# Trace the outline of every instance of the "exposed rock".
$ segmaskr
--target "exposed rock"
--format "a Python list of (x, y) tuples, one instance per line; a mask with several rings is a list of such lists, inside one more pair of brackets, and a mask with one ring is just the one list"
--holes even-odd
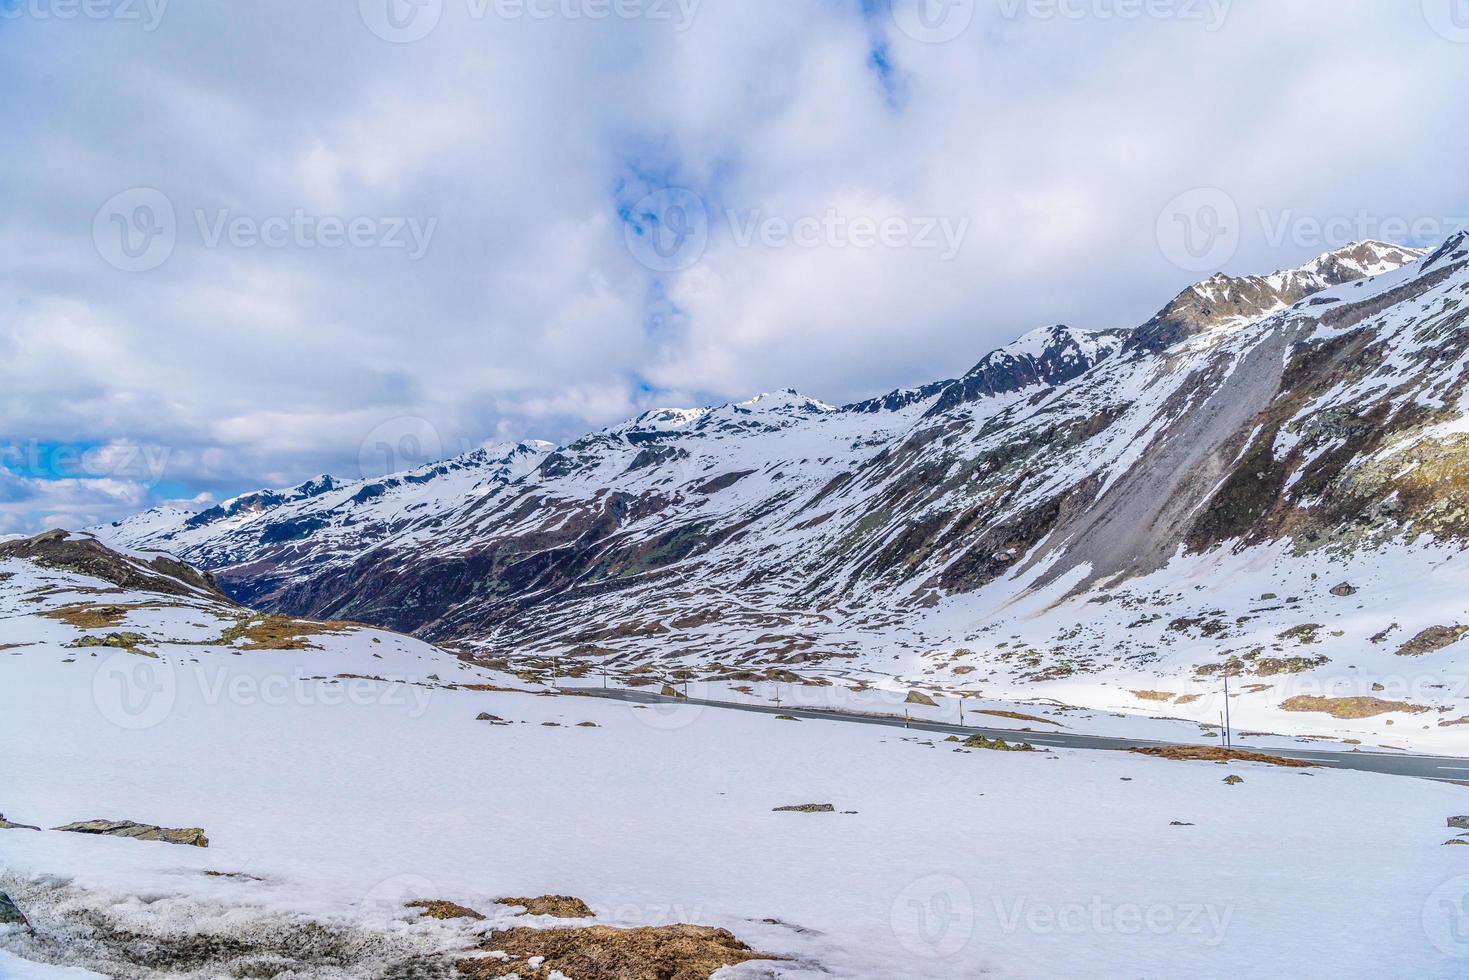
[(578, 898), (562, 895), (547, 895), (531, 898), (513, 897), (501, 898), (496, 904), (509, 907), (522, 907), (527, 910), (523, 914), (571, 919), (594, 918), (595, 914), (587, 904)]
[(206, 593), (219, 600), (226, 599), (215, 579), (164, 553), (149, 559), (127, 557), (107, 547), (90, 535), (73, 533), (57, 529), (30, 538), (0, 543), (0, 558), (22, 558), (34, 560), (40, 565), (101, 579), (124, 589), (161, 593), (182, 596)]
[(1399, 656), (1419, 656), (1434, 652), (1458, 641), (1469, 631), (1469, 626), (1456, 625), (1454, 626), (1433, 626), (1422, 631), (1400, 646), (1396, 652)]
[(499, 717), (488, 713), (481, 713), (477, 716), (476, 721), (481, 722), (489, 722), (496, 725), (509, 725), (510, 723)]
[(1031, 752), (1035, 750), (1029, 743), (1020, 742), (1012, 744), (1002, 739), (990, 739), (977, 734), (963, 741), (963, 747), (967, 749), (977, 749), (1008, 752), (1012, 751)]
[(1237, 775), (1231, 775), (1224, 778), (1223, 782), (1228, 785), (1236, 785), (1241, 784), (1245, 781), (1243, 778)]
[(478, 921), (486, 919), (484, 915), (472, 909), (445, 900), (427, 900), (407, 903), (406, 907), (412, 909), (421, 909), (424, 917), (440, 920), (451, 920), (466, 919)]
[(42, 828), (35, 826), (16, 823), (7, 820), (2, 813), (0, 815), (0, 830), (17, 829), (24, 829), (38, 831)]
[(1447, 823), (1448, 827), (1454, 829), (1469, 830), (1469, 815), (1464, 816), (1453, 816), (1448, 818)]
[(156, 656), (136, 649), (141, 644), (145, 643), (149, 640), (146, 635), (134, 632), (114, 632), (102, 637), (92, 635), (84, 636), (69, 644), (69, 648), (110, 648), (127, 650), (150, 656)]
[(600, 926), (541, 929), (519, 928), (493, 933), (479, 947), (486, 952), (503, 954), (503, 958), (491, 957), (460, 960), (455, 965), (468, 980), (490, 980), (514, 974), (524, 980), (547, 980), (555, 974), (578, 978), (606, 978), (610, 980), (705, 980), (722, 968), (754, 960), (771, 958), (755, 952), (726, 930), (682, 924), (669, 926), (622, 929)]
[(1175, 820), (1170, 823), (1170, 826), (1179, 827), (1184, 827), (1195, 826), (1194, 823)]
[(1349, 583), (1344, 582), (1332, 588), (1330, 592), (1333, 596), (1342, 597), (1349, 597), (1358, 593), (1359, 589)]
[(785, 806), (774, 808), (773, 812), (825, 813), (835, 812), (835, 805), (828, 803), (824, 804), (808, 804)]
[(127, 821), (94, 820), (74, 823), (54, 828), (58, 831), (129, 838), (146, 841), (155, 841), (188, 846), (208, 847), (208, 840), (201, 828), (166, 828)]
[(29, 930), (29, 922), (17, 906), (7, 894), (0, 892), (0, 925), (17, 925)]

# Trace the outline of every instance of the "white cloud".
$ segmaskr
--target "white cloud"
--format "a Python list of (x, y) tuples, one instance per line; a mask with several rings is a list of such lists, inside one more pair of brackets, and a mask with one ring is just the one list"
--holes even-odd
[[(1460, 177), (1469, 134), (1456, 125), (1469, 59), (1413, 13), (1363, 0), (1228, 5), (1222, 30), (1183, 20), (1007, 19), (992, 5), (954, 42), (926, 45), (901, 33), (878, 2), (866, 17), (858, 0), (703, 0), (686, 32), (659, 21), (474, 20), (467, 5), (447, 1), (439, 28), (418, 44), (389, 45), (364, 28), (355, 6), (259, 1), (248, 18), (220, 5), (172, 5), (151, 34), (114, 23), (11, 21), (4, 26), (9, 181), (0, 184), (0, 438), (167, 446), (167, 494), (226, 493), (330, 470), (354, 476), (362, 443), (395, 419), (426, 419), (449, 451), (507, 437), (569, 438), (658, 402), (738, 397), (791, 384), (834, 402), (963, 372), (988, 349), (1044, 322), (1108, 327), (1138, 323), (1196, 276), (1167, 264), (1153, 235), (1160, 208), (1189, 187), (1222, 186), (1247, 222), (1229, 271), (1273, 270), (1308, 258), (1315, 243), (1268, 240), (1257, 215), (1420, 217), (1469, 212)], [(256, 223), (300, 209), (315, 218), (436, 219), (437, 227), (421, 261), (381, 248), (206, 248), (194, 212), (242, 214)], [(794, 221), (834, 208), (847, 217), (965, 220), (963, 247), (950, 261), (916, 248), (739, 247), (722, 218), (726, 209)], [(716, 215), (707, 253), (692, 269), (664, 278), (637, 264), (625, 246), (619, 209), (667, 183), (696, 188)], [(160, 269), (128, 275), (105, 264), (91, 238), (101, 202), (134, 185), (160, 189), (178, 212), (178, 244)], [(33, 501), (33, 519), (130, 505), (96, 486), (64, 507)]]

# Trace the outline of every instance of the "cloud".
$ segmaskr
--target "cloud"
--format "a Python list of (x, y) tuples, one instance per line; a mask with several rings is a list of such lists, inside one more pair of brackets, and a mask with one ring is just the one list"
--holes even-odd
[[(1349, 216), (1366, 233), (1394, 218), (1448, 219), (1469, 209), (1460, 179), (1469, 133), (1452, 121), (1469, 80), (1467, 52), (1417, 16), (1365, 0), (1307, 0), (1287, 5), (1008, 0), (976, 4), (974, 19), (951, 41), (931, 43), (884, 0), (732, 0), (636, 5), (638, 17), (567, 16), (602, 8), (573, 1), (515, 7), (448, 0), (425, 38), (400, 44), (374, 34), (357, 5), (258, 0), (247, 13), (228, 5), (168, 4), (154, 29), (126, 19), (21, 17), (0, 21), (0, 80), (7, 89), (7, 175), (0, 179), (0, 440), (167, 448), (166, 478), (112, 477), (144, 487), (137, 498), (99, 485), (0, 486), (11, 525), (30, 530), (57, 516), (119, 515), (137, 503), (295, 482), (324, 470), (355, 477), (384, 431), (426, 431), (446, 453), (509, 437), (567, 439), (660, 402), (730, 399), (791, 384), (833, 402), (961, 373), (988, 350), (1041, 323), (1133, 326), (1196, 277), (1166, 259), (1154, 230), (1165, 204), (1191, 187), (1221, 187), (1242, 216), (1228, 271), (1272, 271), (1341, 243), (1310, 234), (1310, 220)], [(708, 237), (695, 263), (671, 271), (639, 263), (625, 232), (638, 201), (669, 186), (690, 188), (706, 210)], [(174, 219), (155, 211), (97, 215), (103, 203), (136, 187), (161, 193)], [(965, 229), (955, 251), (916, 245), (925, 220)], [(742, 231), (812, 224), (823, 230), (800, 243)], [(903, 224), (887, 244), (863, 244), (854, 225)], [(126, 273), (121, 233), (157, 268)], [(414, 222), (425, 232), (423, 255), (391, 244)]]

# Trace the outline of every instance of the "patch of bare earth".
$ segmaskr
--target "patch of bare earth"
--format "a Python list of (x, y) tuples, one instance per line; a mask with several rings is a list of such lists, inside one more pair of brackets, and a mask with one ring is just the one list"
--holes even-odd
[(1171, 692), (1148, 690), (1135, 690), (1130, 692), (1136, 697), (1141, 700), (1160, 702), (1171, 701), (1176, 695)]
[(1313, 764), (1293, 759), (1242, 750), (1227, 749), (1216, 746), (1163, 746), (1157, 747), (1135, 748), (1129, 751), (1139, 754), (1178, 761), (1255, 762), (1291, 768), (1313, 768)]
[(1283, 710), (1295, 712), (1319, 712), (1328, 714), (1335, 718), (1344, 720), (1369, 718), (1384, 714), (1396, 712), (1419, 714), (1429, 711), (1428, 707), (1405, 702), (1391, 701), (1370, 697), (1329, 698), (1313, 696), (1299, 696), (1288, 699), (1280, 705)]
[(513, 976), (526, 980), (548, 980), (557, 972), (567, 977), (606, 980), (705, 980), (724, 967), (772, 957), (754, 951), (726, 930), (683, 924), (625, 929), (601, 926), (542, 929), (518, 928), (492, 933), (479, 947), (490, 956), (456, 961), (456, 968), (470, 980), (492, 980)]
[(546, 895), (532, 898), (514, 897), (501, 898), (496, 904), (509, 907), (522, 907), (526, 909), (524, 914), (572, 919), (593, 918), (595, 913), (585, 902), (572, 896), (556, 895)]
[(472, 909), (444, 900), (413, 901), (404, 906), (410, 909), (420, 909), (424, 917), (447, 921), (451, 920), (466, 919), (478, 921), (485, 919), (484, 915)]
[(265, 650), (294, 650), (321, 649), (306, 638), (321, 635), (340, 635), (359, 628), (357, 624), (342, 622), (316, 622), (272, 614), (241, 618), (215, 641), (216, 645), (229, 646), (248, 651)]
[(133, 606), (115, 605), (76, 604), (38, 613), (42, 617), (56, 620), (78, 629), (92, 629), (115, 628), (121, 626), (128, 612), (139, 607)]
[(973, 713), (1035, 723), (1047, 724), (1059, 727), (1066, 727), (1054, 720), (1012, 711), (1011, 710), (978, 710)]

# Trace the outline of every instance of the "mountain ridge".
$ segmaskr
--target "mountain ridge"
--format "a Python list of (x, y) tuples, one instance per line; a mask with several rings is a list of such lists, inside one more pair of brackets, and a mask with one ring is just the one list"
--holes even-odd
[[(289, 614), (364, 621), (506, 657), (570, 659), (622, 671), (650, 661), (706, 672), (851, 670), (955, 679), (956, 657), (999, 629), (1029, 637), (1026, 657), (985, 644), (994, 682), (1036, 684), (1144, 667), (1186, 677), (1224, 656), (1237, 626), (1184, 638), (1167, 625), (1229, 612), (1242, 624), (1262, 617), (1236, 596), (1212, 605), (1182, 593), (1126, 599), (1155, 609), (1129, 631), (1092, 638), (1109, 598), (1202, 562), (1224, 569), (1244, 555), (1255, 578), (1335, 560), (1372, 571), (1469, 537), (1463, 393), (1469, 358), (1463, 237), (1398, 268), (1332, 285), (1280, 274), (1263, 317), (1202, 311), (1193, 329), (1161, 351), (1133, 345), (1128, 332), (1045, 327), (986, 357), (966, 376), (838, 408), (788, 390), (711, 409), (658, 409), (548, 451), (526, 447), (502, 466), (430, 465), (425, 483), (391, 476), (366, 498), (358, 484), (201, 527), (112, 532), (133, 543), (165, 545), (215, 572), (235, 598)], [(1097, 658), (1127, 636), (1112, 667)], [(1338, 614), (1329, 595), (1315, 622)]]

